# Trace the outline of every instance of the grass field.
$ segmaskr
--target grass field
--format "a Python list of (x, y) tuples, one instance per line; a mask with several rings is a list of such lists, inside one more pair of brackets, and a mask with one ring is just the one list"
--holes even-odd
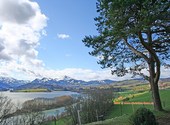
[[(129, 121), (128, 119), (130, 115), (140, 107), (145, 107), (149, 109), (154, 112), (154, 113), (158, 118), (167, 117), (169, 118), (170, 114), (168, 113), (169, 114), (162, 112), (158, 112), (153, 110), (153, 105), (139, 105), (125, 104), (123, 105), (115, 105), (110, 109), (108, 113), (105, 117), (106, 120), (101, 122), (97, 122), (88, 124), (86, 125), (114, 125), (112, 124), (121, 125), (129, 125)], [(168, 90), (160, 90), (160, 94), (162, 102), (163, 108), (166, 110), (170, 111), (170, 102), (169, 97), (170, 93), (170, 89), (166, 89)], [(151, 92), (147, 92), (145, 93), (140, 95), (133, 98), (128, 101), (132, 102), (141, 102), (152, 101), (151, 96)], [(127, 96), (128, 94), (132, 94), (132, 91), (127, 91), (129, 92), (124, 92), (122, 96)]]
[(105, 118), (106, 119), (108, 119), (124, 115), (130, 115), (134, 112), (139, 108), (141, 107), (145, 107), (151, 109), (153, 109), (153, 106), (151, 105), (135, 105), (125, 104), (123, 105), (114, 105), (110, 110)]
[(130, 125), (129, 120), (128, 122), (129, 116), (127, 115), (122, 115), (122, 116), (109, 119), (105, 120), (106, 121), (101, 121), (87, 124), (85, 125)]
[[(160, 90), (160, 93), (162, 104), (165, 109), (169, 107), (170, 107), (170, 102), (169, 97), (170, 93), (170, 89), (166, 89), (168, 90)], [(151, 92), (146, 92), (148, 93), (145, 93), (141, 95), (136, 97), (129, 100), (131, 102), (146, 102), (144, 101), (148, 102), (152, 102)]]
[[(129, 125), (129, 116), (140, 107), (145, 107), (149, 109), (154, 112), (154, 113), (157, 117), (162, 119), (162, 117), (168, 117), (169, 119), (170, 114), (167, 115), (167, 114), (163, 112), (159, 112), (153, 111), (153, 105), (142, 105), (144, 104), (139, 105), (125, 104), (123, 105), (115, 105), (110, 109), (105, 117), (106, 120), (92, 123), (86, 124), (87, 125), (121, 125)], [(170, 89), (166, 89), (168, 90), (160, 90), (160, 94), (163, 106), (163, 108), (170, 111), (170, 102), (169, 97), (170, 93)], [(130, 102), (141, 102), (152, 101), (151, 96), (151, 92), (147, 92), (145, 93), (140, 95), (133, 98), (128, 101)], [(58, 125), (69, 125), (71, 122), (69, 118), (65, 118), (58, 120), (56, 123)], [(126, 96), (133, 93), (133, 91), (129, 91), (121, 93), (118, 93), (123, 95), (121, 96)], [(43, 125), (55, 125), (55, 123), (56, 122), (49, 122), (46, 124)]]
[[(130, 114), (134, 112), (137, 108), (142, 107), (143, 107), (143, 106), (152, 110), (153, 110), (153, 105), (145, 105), (143, 104), (139, 105), (125, 104), (123, 105), (114, 105), (112, 110), (111, 111), (110, 110), (108, 114), (110, 113), (111, 116), (108, 115), (109, 118), (112, 117), (120, 115), (122, 111), (122, 114)], [(160, 90), (160, 94), (163, 107), (163, 108), (168, 110), (169, 108), (170, 110), (170, 101), (169, 97), (170, 93), (170, 89), (166, 89), (168, 90)], [(138, 96), (134, 96), (136, 97), (130, 99), (130, 100), (127, 101), (132, 102), (152, 102), (151, 93), (152, 92), (147, 91), (149, 92), (146, 92)], [(124, 97), (124, 95), (128, 96), (127, 95), (127, 93), (130, 94), (132, 93), (130, 92), (128, 92), (125, 94), (126, 93), (122, 93)]]

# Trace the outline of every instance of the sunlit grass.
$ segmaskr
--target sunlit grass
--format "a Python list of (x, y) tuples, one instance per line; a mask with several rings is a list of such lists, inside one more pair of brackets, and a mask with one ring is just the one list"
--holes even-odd
[(18, 90), (15, 92), (48, 92), (50, 90), (46, 89), (41, 88), (43, 89), (37, 88), (39, 89), (28, 89)]

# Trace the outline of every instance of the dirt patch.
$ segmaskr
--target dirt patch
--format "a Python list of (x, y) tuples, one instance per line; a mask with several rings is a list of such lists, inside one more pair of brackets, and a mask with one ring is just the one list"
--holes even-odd
[(167, 112), (165, 115), (161, 116), (159, 116), (156, 118), (159, 124), (160, 125), (170, 125), (170, 112)]

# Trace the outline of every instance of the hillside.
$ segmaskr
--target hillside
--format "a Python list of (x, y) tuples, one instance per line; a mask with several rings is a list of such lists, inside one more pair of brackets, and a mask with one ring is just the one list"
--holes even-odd
[[(74, 79), (70, 77), (66, 76), (61, 79), (57, 79), (47, 78), (36, 79), (32, 81), (17, 80), (13, 78), (4, 77), (0, 77), (0, 91), (4, 90), (8, 90), (13, 89), (13, 91), (15, 91), (27, 89), (45, 89), (49, 91), (62, 90), (76, 91), (80, 91), (84, 89), (94, 89), (97, 87), (102, 88), (106, 88), (110, 87), (115, 88), (115, 91), (127, 90), (129, 90), (135, 87), (137, 88), (137, 89), (141, 87), (140, 85), (147, 85), (148, 82), (142, 79), (135, 79), (119, 81), (115, 81), (107, 79), (105, 80), (98, 80), (86, 81)], [(166, 86), (170, 86), (170, 78), (165, 78), (160, 80), (162, 81), (160, 82), (162, 87)]]
[(71, 78), (67, 76), (64, 76), (63, 79), (56, 79), (46, 78), (36, 79), (32, 81), (17, 80), (17, 79), (5, 77), (0, 77), (0, 91), (5, 90), (14, 89), (15, 92), (15, 90), (30, 89), (36, 89), (38, 88), (52, 90), (65, 90), (78, 89), (82, 87), (83, 86), (93, 86), (106, 85), (114, 83), (116, 81), (110, 80), (105, 80), (97, 81), (99, 80), (92, 81), (88, 81), (78, 80)]

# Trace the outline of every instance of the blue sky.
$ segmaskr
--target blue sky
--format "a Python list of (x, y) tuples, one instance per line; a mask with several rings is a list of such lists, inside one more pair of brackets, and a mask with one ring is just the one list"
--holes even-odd
[[(39, 51), (39, 58), (42, 59), (49, 69), (50, 68), (60, 69), (67, 68), (82, 68), (99, 69), (100, 67), (96, 62), (95, 58), (90, 56), (88, 53), (90, 50), (82, 44), (82, 39), (83, 39), (85, 35), (96, 34), (96, 29), (95, 25), (94, 18), (97, 15), (96, 10), (96, 0), (86, 1), (75, 0), (73, 3), (72, 1), (54, 0), (48, 1), (36, 0), (39, 4), (41, 8), (41, 10), (48, 18), (46, 30), (48, 36), (44, 36), (41, 40), (41, 44), (38, 49)], [(69, 35), (69, 37), (64, 39), (58, 38), (57, 34), (64, 34)]]
[[(97, 64), (97, 58), (89, 55), (90, 48), (85, 47), (81, 40), (87, 35), (96, 35), (97, 33), (94, 19), (97, 15), (96, 8), (96, 0), (76, 0), (72, 1), (66, 0), (1, 0), (0, 3), (0, 76), (13, 77), (19, 79), (23, 79), (32, 80), (36, 78), (48, 77), (51, 78), (61, 78), (66, 75), (76, 79), (87, 80), (96, 80), (109, 79), (118, 80), (129, 79), (131, 75), (127, 75), (121, 78), (116, 76), (111, 75), (110, 69), (100, 69), (101, 66)], [(169, 69), (162, 69), (162, 76), (167, 77), (169, 73)]]

